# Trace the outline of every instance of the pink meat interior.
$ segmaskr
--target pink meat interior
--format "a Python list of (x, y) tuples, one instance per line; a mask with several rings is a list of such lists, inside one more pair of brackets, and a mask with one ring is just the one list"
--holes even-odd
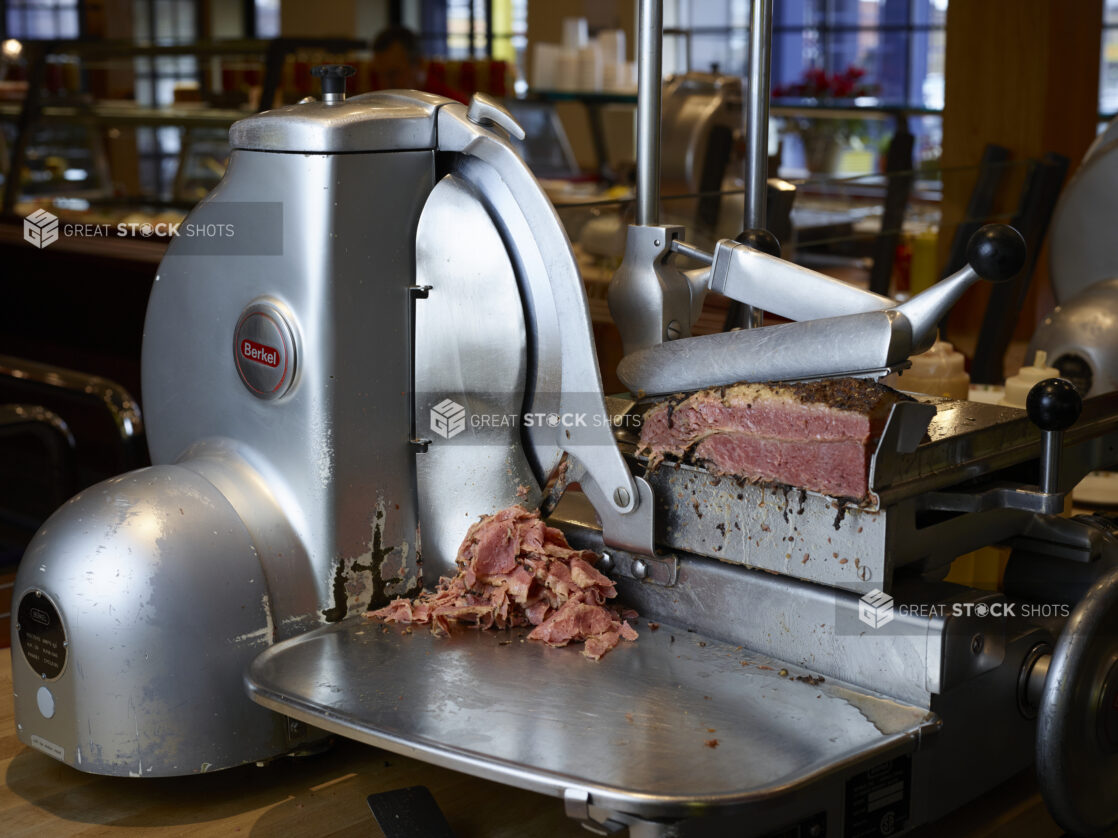
[(666, 455), (682, 457), (688, 454), (718, 474), (736, 476), (753, 481), (775, 482), (836, 496), (862, 498), (868, 494), (868, 465), (870, 453), (893, 404), (908, 397), (882, 385), (853, 378), (792, 385), (744, 383), (723, 389), (701, 391), (686, 397), (675, 397), (656, 406), (646, 415), (640, 442), (653, 467)]

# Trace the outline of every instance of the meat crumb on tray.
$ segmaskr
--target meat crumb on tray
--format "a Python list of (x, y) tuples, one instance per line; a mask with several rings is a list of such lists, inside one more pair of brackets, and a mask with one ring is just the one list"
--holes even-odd
[(399, 598), (379, 610), (367, 612), (367, 617), (398, 623), (429, 624), (435, 634), (449, 634), (452, 623), (464, 623), (483, 629), (533, 626), (527, 638), (560, 647), (579, 640), (584, 644), (582, 654), (597, 661), (622, 640), (634, 641), (638, 636), (627, 620), (636, 616), (635, 612), (606, 603), (617, 596), (614, 582), (594, 568), (599, 556), (593, 552), (571, 548), (561, 531), (545, 525), (537, 512), (513, 506), (478, 521), (469, 530), (457, 554), (458, 575), (441, 578), (435, 590), (426, 592), (411, 600)]

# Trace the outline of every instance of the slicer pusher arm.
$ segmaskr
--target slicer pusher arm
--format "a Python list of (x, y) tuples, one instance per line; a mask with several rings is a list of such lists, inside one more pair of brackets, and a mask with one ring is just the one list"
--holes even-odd
[(1010, 280), (1020, 271), (1026, 256), (1025, 243), (1019, 232), (1007, 225), (991, 224), (981, 228), (969, 239), (967, 252), (968, 264), (955, 273), (896, 307), (912, 323), (914, 344), (911, 354), (917, 354), (930, 348), (935, 341), (938, 324), (967, 289), (981, 278), (998, 284)]
[[(753, 244), (730, 239), (722, 239), (715, 246), (709, 280), (709, 289), (738, 301), (792, 320), (806, 320), (892, 308), (894, 301), (780, 258), (779, 253), (766, 252)], [(755, 231), (747, 231), (738, 239), (743, 239)]]
[[(968, 287), (981, 277), (995, 282), (1008, 281), (1018, 272), (1025, 259), (1025, 244), (1019, 233), (1006, 225), (987, 225), (974, 234), (968, 246), (968, 266), (899, 306), (668, 342), (628, 354), (618, 366), (618, 376), (633, 393), (661, 394), (729, 384), (739, 381), (794, 380), (840, 376), (879, 376), (905, 363), (911, 355), (927, 350), (934, 342), (940, 320)], [(764, 254), (754, 253), (742, 257), (753, 269)], [(745, 301), (773, 311), (772, 303), (755, 298)], [(815, 281), (808, 277), (804, 278), (805, 288)]]

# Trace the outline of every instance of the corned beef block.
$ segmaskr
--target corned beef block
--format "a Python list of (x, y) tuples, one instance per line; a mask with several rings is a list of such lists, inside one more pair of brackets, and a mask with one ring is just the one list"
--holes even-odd
[(644, 417), (639, 449), (649, 456), (652, 469), (667, 455), (699, 462), (715, 474), (786, 485), (832, 496), (862, 500), (868, 495), (868, 462), (893, 405), (911, 398), (884, 385), (861, 379), (844, 378), (791, 384), (771, 383), (745, 383), (675, 396), (653, 407)]

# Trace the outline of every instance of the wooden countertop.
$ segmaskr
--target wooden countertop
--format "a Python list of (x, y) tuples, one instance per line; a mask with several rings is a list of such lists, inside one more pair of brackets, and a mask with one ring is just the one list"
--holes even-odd
[(544, 838), (589, 835), (564, 815), (560, 800), (473, 778), (342, 739), (328, 752), (314, 757), (281, 759), (263, 767), (251, 765), (209, 775), (162, 779), (109, 778), (82, 773), (22, 744), (16, 737), (11, 691), (11, 661), (8, 649), (0, 649), (0, 756), (3, 786), (0, 790), (0, 833), (8, 838), (55, 838), (59, 836), (200, 836), (248, 836), (294, 838), (336, 838), (380, 835), (365, 801), (370, 793), (424, 784), (431, 790), (458, 838)]
[[(340, 738), (325, 754), (297, 759), (283, 758), (263, 767), (245, 766), (214, 774), (165, 779), (109, 778), (82, 773), (20, 743), (16, 735), (11, 693), (11, 661), (8, 649), (0, 649), (0, 769), (4, 781), (0, 793), (0, 833), (11, 838), (54, 838), (58, 836), (248, 836), (294, 838), (336, 838), (380, 835), (365, 802), (368, 794), (422, 784), (430, 788), (458, 838), (558, 838), (589, 835), (564, 816), (559, 800), (462, 775)], [(1030, 769), (946, 818), (909, 834), (916, 838), (951, 835), (990, 838), (1054, 838), (1063, 834), (1044, 810)]]

